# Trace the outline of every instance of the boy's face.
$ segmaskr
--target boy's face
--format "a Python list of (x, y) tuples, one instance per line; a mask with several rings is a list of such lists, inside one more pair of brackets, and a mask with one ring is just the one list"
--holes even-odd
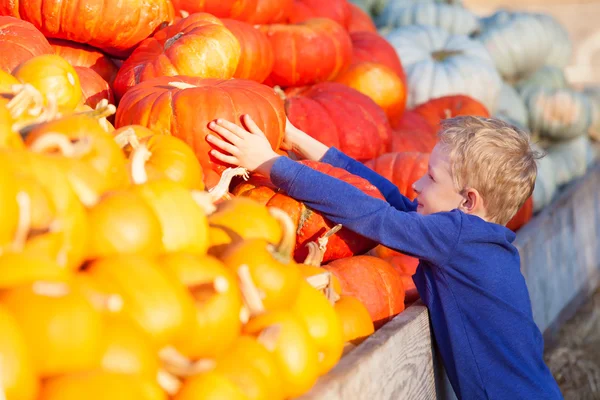
[(417, 194), (418, 207), (417, 212), (422, 215), (427, 215), (439, 212), (446, 212), (460, 207), (465, 200), (463, 196), (456, 191), (451, 174), (449, 155), (443, 145), (437, 144), (434, 148), (430, 156), (428, 170), (426, 174), (413, 184), (413, 188)]

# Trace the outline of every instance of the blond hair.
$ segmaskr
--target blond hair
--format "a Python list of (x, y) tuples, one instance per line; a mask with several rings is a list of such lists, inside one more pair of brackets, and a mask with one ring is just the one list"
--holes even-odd
[(532, 149), (529, 134), (499, 119), (468, 116), (462, 116), (444, 120), (438, 136), (442, 145), (447, 146), (449, 153), (451, 173), (457, 190), (462, 194), (469, 188), (477, 190), (482, 197), (486, 210), (488, 221), (504, 225), (513, 217), (533, 192), (537, 173), (536, 159), (544, 156)]

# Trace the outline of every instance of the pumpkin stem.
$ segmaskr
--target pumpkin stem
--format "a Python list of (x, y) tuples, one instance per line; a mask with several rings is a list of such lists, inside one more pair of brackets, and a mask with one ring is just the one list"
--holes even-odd
[(255, 316), (264, 313), (265, 310), (259, 290), (254, 283), (248, 266), (244, 264), (238, 268), (237, 273), (244, 303), (244, 308), (248, 311), (244, 311), (240, 316), (242, 320), (244, 315)]
[(272, 253), (281, 263), (289, 263), (292, 257), (292, 255), (296, 242), (296, 228), (292, 219), (286, 212), (278, 208), (270, 207), (268, 209), (270, 215), (278, 221), (282, 229), (282, 237), (280, 242)]
[(178, 81), (172, 81), (174, 82), (170, 82), (167, 84), (180, 90), (195, 88), (198, 86), (184, 82)]
[(177, 377), (187, 377), (210, 371), (215, 368), (216, 364), (214, 360), (210, 359), (201, 359), (194, 362), (183, 355), (173, 347), (167, 346), (159, 351), (159, 358), (165, 371)]
[(70, 293), (70, 289), (68, 285), (64, 283), (58, 282), (37, 281), (32, 284), (32, 291), (36, 294), (41, 296), (52, 297), (62, 297), (67, 295)]
[(24, 191), (17, 192), (16, 198), (19, 214), (17, 228), (11, 246), (13, 252), (22, 252), (31, 229), (31, 199), (28, 193)]
[(20, 85), (12, 85), (10, 94), (14, 95), (11, 100), (7, 103), (7, 107), (13, 119), (17, 119), (25, 113), (28, 115), (33, 117), (38, 116), (42, 113), (44, 106), (44, 98), (42, 94), (30, 84), (24, 84)]
[(146, 163), (150, 158), (152, 154), (146, 145), (142, 143), (131, 152), (130, 157), (130, 175), (131, 181), (135, 184), (142, 184), (148, 182), (148, 177), (147, 172), (145, 167)]
[(444, 110), (445, 119), (449, 119), (452, 118), (452, 113), (450, 109), (447, 108), (445, 109)]
[(182, 18), (186, 18), (189, 17), (190, 13), (189, 12), (184, 10), (180, 10), (180, 16), (181, 14)]
[(320, 250), (324, 253), (326, 250), (327, 245), (330, 238), (332, 236), (342, 229), (342, 225), (341, 224), (337, 224), (337, 225), (327, 232), (321, 237), (317, 240), (319, 247)]
[(118, 146), (122, 149), (128, 145), (130, 145), (133, 149), (137, 148), (140, 144), (139, 139), (135, 133), (135, 129), (129, 127), (124, 130), (115, 136), (114, 135), (114, 139)]
[(79, 200), (85, 207), (90, 208), (97, 204), (100, 198), (99, 194), (92, 190), (89, 186), (85, 181), (74, 174), (69, 174), (68, 179), (70, 186), (75, 193)]
[(308, 254), (303, 263), (303, 264), (317, 267), (321, 266), (324, 254), (324, 252), (316, 242), (310, 242), (305, 245), (308, 247)]
[(175, 42), (181, 38), (184, 34), (183, 32), (179, 32), (167, 40), (165, 41), (163, 50), (166, 50), (172, 46)]
[(463, 52), (456, 50), (439, 50), (431, 53), (432, 58), (436, 61), (444, 61), (448, 58), (458, 55), (459, 55)]
[(273, 87), (274, 92), (284, 101), (287, 99), (287, 96), (284, 91), (279, 85), (277, 85)]
[(206, 215), (213, 214), (217, 208), (214, 203), (213, 197), (211, 193), (204, 191), (193, 190), (189, 193), (191, 193), (193, 199), (200, 208), (202, 208)]
[(272, 352), (276, 350), (277, 341), (282, 329), (280, 324), (275, 324), (267, 327), (261, 331), (256, 340)]
[(182, 382), (176, 377), (172, 374), (163, 369), (159, 369), (157, 373), (157, 383), (168, 395), (173, 396), (177, 394), (182, 386)]
[(97, 104), (94, 110), (88, 111), (83, 111), (76, 114), (79, 115), (85, 115), (91, 118), (98, 119), (106, 118), (116, 113), (116, 106), (109, 103), (108, 99), (101, 99)]
[(241, 176), (244, 180), (248, 180), (249, 178), (248, 170), (241, 167), (235, 168), (228, 168), (223, 172), (219, 181), (217, 185), (212, 188), (208, 190), (212, 197), (214, 202), (218, 201), (226, 195), (229, 191), (229, 189), (232, 179), (237, 176)]
[(77, 158), (89, 152), (92, 147), (92, 142), (90, 138), (85, 136), (74, 143), (66, 136), (62, 134), (53, 132), (49, 132), (39, 137), (33, 141), (29, 147), (30, 150), (37, 153), (45, 153), (57, 148), (63, 156), (70, 158)]

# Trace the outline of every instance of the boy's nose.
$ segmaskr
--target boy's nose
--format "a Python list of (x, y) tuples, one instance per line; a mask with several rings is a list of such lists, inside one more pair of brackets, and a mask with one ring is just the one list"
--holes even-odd
[(412, 185), (412, 188), (415, 193), (420, 194), (420, 190), (418, 184), (419, 181), (415, 181)]

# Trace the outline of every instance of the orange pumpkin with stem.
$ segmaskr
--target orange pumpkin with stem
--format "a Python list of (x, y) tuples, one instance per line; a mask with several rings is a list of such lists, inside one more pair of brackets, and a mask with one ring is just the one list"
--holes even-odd
[[(178, 76), (180, 77), (162, 77), (143, 82), (135, 86), (121, 99), (116, 117), (116, 126), (120, 128), (126, 125), (139, 124), (147, 127), (157, 133), (171, 134), (183, 140), (192, 147), (203, 169), (205, 183), (209, 188), (216, 183), (220, 175), (228, 166), (215, 160), (209, 153), (212, 148), (206, 140), (206, 134), (216, 134), (208, 128), (208, 124), (217, 118), (222, 118), (241, 124), (238, 117), (243, 114), (249, 114), (266, 136), (274, 149), (278, 149), (281, 145), (285, 128), (286, 116), (282, 100), (268, 87), (252, 81), (240, 79), (228, 80), (206, 79)], [(164, 102), (167, 97), (173, 101)]]
[(96, 367), (101, 353), (102, 339), (102, 320), (100, 314), (90, 305), (85, 297), (73, 286), (63, 283), (37, 281), (30, 285), (19, 286), (3, 293), (0, 297), (0, 302), (12, 313), (22, 330), (27, 345), (31, 352), (35, 368), (41, 377), (48, 377)]
[(54, 97), (60, 110), (69, 111), (74, 110), (81, 100), (82, 94), (79, 78), (74, 68), (63, 58), (57, 55), (42, 55), (30, 59), (21, 64), (14, 70), (13, 75), (19, 80), (24, 83), (30, 84), (42, 93), (45, 98)]
[[(295, 227), (290, 217), (282, 210), (275, 208), (269, 208), (269, 213), (281, 224), (283, 231), (282, 238), (278, 245), (261, 238), (244, 240), (229, 247), (220, 258), (228, 267), (239, 274), (246, 271), (258, 289), (265, 310), (273, 310), (284, 309), (293, 303), (300, 288), (301, 274), (292, 257), (292, 253), (295, 243)], [(250, 310), (250, 314), (255, 314), (255, 310)]]
[(120, 68), (114, 83), (115, 93), (119, 99), (132, 87), (144, 81), (161, 76), (175, 76), (179, 75), (204, 78), (229, 79), (234, 76), (241, 54), (240, 44), (232, 32), (227, 29), (220, 20), (212, 15), (204, 13), (197, 13), (180, 20), (175, 23), (160, 30), (153, 36), (143, 41), (133, 52)]
[(114, 104), (114, 99), (112, 90), (107, 82), (96, 72), (90, 68), (84, 67), (74, 67), (79, 79), (82, 91), (83, 99), (84, 103), (94, 109), (98, 103), (103, 99), (107, 99), (110, 104)]
[[(291, 217), (297, 232), (294, 256), (299, 263), (306, 258), (308, 251), (306, 244), (316, 240), (335, 225), (318, 212), (308, 208), (305, 204), (291, 198), (284, 193), (275, 189), (271, 182), (255, 174), (248, 182), (242, 183), (233, 190), (234, 195), (250, 197), (270, 207), (277, 207), (283, 210)], [(376, 245), (371, 241), (346, 229), (342, 229), (330, 237), (323, 260), (325, 262), (336, 259), (367, 251)], [(323, 163), (311, 161), (300, 161), (305, 165), (346, 182), (360, 189), (365, 193), (371, 196), (382, 199), (383, 197), (377, 188), (364, 179), (350, 173), (345, 170)]]
[(111, 288), (123, 298), (123, 307), (121, 313), (135, 322), (145, 332), (153, 346), (157, 350), (173, 342), (189, 329), (193, 316), (193, 311), (190, 306), (189, 295), (184, 286), (174, 280), (171, 274), (160, 266), (156, 258), (139, 255), (110, 257), (96, 260), (89, 264), (86, 273), (98, 281)]
[(73, 67), (83, 67), (90, 68), (103, 78), (111, 86), (119, 69), (112, 60), (112, 59), (97, 49), (87, 45), (80, 43), (73, 42), (65, 40), (50, 38), (48, 40), (55, 53), (68, 61)]
[(9, 16), (5, 16), (4, 12), (0, 19), (0, 46), (2, 49), (2, 55), (0, 58), (0, 70), (8, 72), (11, 72), (18, 66), (28, 59), (44, 54), (54, 54), (52, 48), (42, 33), (36, 29), (34, 25), (26, 21)]
[(432, 99), (414, 108), (414, 112), (424, 117), (434, 132), (438, 131), (442, 120), (464, 115), (470, 115), (488, 118), (490, 115), (486, 107), (478, 101), (466, 95), (450, 95)]
[(370, 62), (384, 65), (393, 70), (402, 81), (406, 89), (406, 76), (400, 59), (393, 46), (382, 36), (376, 32), (362, 31), (350, 33), (353, 49), (352, 64), (356, 64), (362, 62)]
[(318, 350), (304, 322), (290, 311), (271, 311), (257, 316), (250, 320), (243, 328), (243, 332), (257, 337), (259, 342), (269, 350), (274, 356), (278, 367), (281, 373), (285, 397), (297, 397), (308, 391), (315, 383), (319, 375), (318, 356)]
[(335, 311), (342, 325), (342, 330), (344, 341), (357, 345), (363, 341), (374, 332), (374, 326), (368, 311), (361, 301), (351, 296), (341, 296), (334, 306)]
[(115, 140), (132, 161), (132, 150), (144, 144), (151, 154), (145, 162), (145, 167), (149, 181), (161, 178), (167, 178), (190, 190), (204, 190), (203, 173), (202, 168), (191, 147), (180, 139), (169, 135), (157, 135), (146, 127), (135, 125), (121, 128), (113, 132)]
[(2, 371), (2, 375), (0, 379), (0, 386), (4, 395), (8, 399), (36, 400), (39, 388), (39, 384), (37, 376), (31, 361), (32, 357), (23, 333), (14, 316), (4, 307), (0, 305), (0, 329), (2, 333), (0, 340), (0, 354), (2, 354), (0, 361), (0, 367)]
[(343, 27), (346, 27), (351, 17), (350, 3), (345, 0), (331, 0), (324, 2), (317, 0), (294, 0), (294, 6), (289, 15), (288, 22), (291, 23), (296, 23), (303, 22), (312, 18), (326, 18), (334, 21)]
[(368, 310), (375, 327), (380, 327), (405, 309), (404, 303), (405, 293), (401, 276), (388, 262), (372, 256), (357, 256), (348, 258), (336, 260), (323, 267), (339, 278), (342, 286), (342, 295), (349, 295), (357, 298), (365, 305)]
[(201, 2), (193, 0), (174, 0), (173, 4), (177, 12), (189, 14), (203, 12), (209, 13), (220, 18), (228, 18), (255, 24), (264, 24), (284, 22), (288, 16), (292, 8), (293, 0), (208, 0)]
[(176, 349), (184, 356), (193, 360), (218, 356), (225, 352), (237, 338), (241, 331), (240, 313), (242, 308), (242, 299), (236, 276), (223, 265), (220, 261), (213, 257), (180, 253), (172, 253), (160, 257), (159, 261), (163, 268), (169, 271), (190, 292), (195, 314), (191, 327), (173, 343)]
[(55, 377), (44, 382), (38, 400), (79, 400), (84, 398), (88, 400), (104, 400), (108, 398), (112, 400), (167, 400), (167, 394), (152, 380), (142, 376), (129, 374), (120, 374), (97, 370), (93, 371), (83, 371), (78, 373)]

